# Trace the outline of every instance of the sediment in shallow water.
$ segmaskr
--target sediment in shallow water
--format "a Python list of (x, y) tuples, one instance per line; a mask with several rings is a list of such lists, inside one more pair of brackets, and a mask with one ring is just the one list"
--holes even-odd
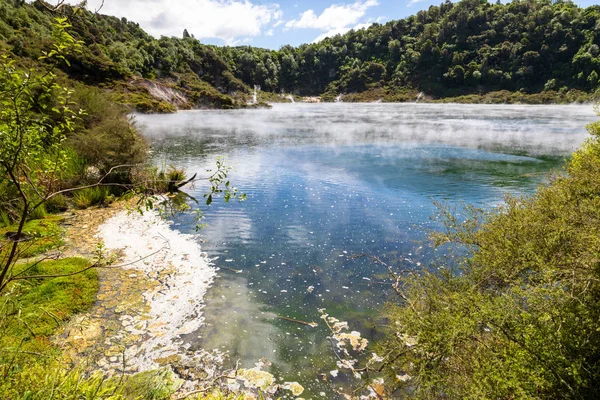
[(139, 342), (125, 349), (124, 356), (128, 363), (133, 365), (140, 371), (159, 367), (163, 360), (180, 356), (186, 350), (180, 336), (194, 332), (202, 326), (204, 319), (202, 315), (203, 297), (213, 281), (216, 271), (200, 248), (194, 236), (181, 233), (171, 229), (169, 223), (162, 219), (156, 212), (134, 213), (120, 212), (99, 227), (98, 238), (102, 240), (106, 249), (122, 251), (121, 264), (133, 274), (139, 275), (140, 280), (153, 283), (143, 294), (146, 304), (145, 311), (134, 316), (127, 313), (127, 305), (123, 304), (121, 319), (124, 329), (130, 334), (140, 338)]

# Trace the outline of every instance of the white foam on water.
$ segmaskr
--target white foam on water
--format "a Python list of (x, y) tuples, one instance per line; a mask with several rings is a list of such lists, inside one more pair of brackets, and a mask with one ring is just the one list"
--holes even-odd
[(171, 229), (170, 224), (159, 216), (157, 212), (150, 211), (143, 214), (123, 212), (116, 215), (100, 226), (98, 235), (108, 250), (123, 250), (124, 255), (122, 260), (125, 269), (134, 269), (158, 281), (158, 286), (146, 292), (144, 296), (150, 308), (147, 314), (121, 317), (122, 322), (128, 321), (124, 326), (129, 333), (140, 335), (144, 338), (140, 343), (127, 349), (125, 355), (127, 362), (141, 371), (157, 368), (156, 359), (180, 353), (180, 349), (184, 344), (180, 336), (197, 331), (204, 323), (202, 312), (204, 295), (212, 283), (216, 274), (216, 270), (193, 236)]

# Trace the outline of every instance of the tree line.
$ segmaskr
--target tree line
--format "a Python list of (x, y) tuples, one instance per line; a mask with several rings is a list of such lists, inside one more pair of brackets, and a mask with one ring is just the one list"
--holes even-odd
[[(600, 84), (600, 6), (580, 7), (569, 1), (534, 0), (516, 1), (507, 4), (491, 3), (485, 0), (463, 0), (457, 3), (447, 1), (409, 17), (327, 38), (319, 42), (295, 47), (287, 45), (276, 51), (247, 46), (221, 47), (202, 44), (182, 28), (182, 38), (153, 38), (135, 22), (67, 7), (62, 8), (73, 26), (72, 35), (84, 43), (81, 53), (72, 56), (69, 75), (94, 84), (119, 81), (135, 76), (151, 79), (169, 79), (184, 89), (200, 91), (215, 88), (222, 94), (249, 93), (251, 87), (259, 84), (264, 91), (309, 95), (357, 93), (383, 87), (391, 91), (411, 88), (439, 97), (504, 90), (513, 92), (534, 93), (575, 89), (589, 93), (597, 90)], [(0, 42), (18, 57), (37, 58), (47, 43), (50, 32), (51, 18), (40, 0), (30, 4), (14, 0), (8, 0), (0, 4)]]
[(588, 92), (598, 89), (600, 69), (600, 5), (581, 8), (571, 2), (543, 0), (514, 1), (505, 5), (484, 0), (463, 0), (456, 3), (448, 1), (404, 19), (392, 21), (328, 38), (320, 42), (297, 47), (285, 46), (277, 51), (254, 48), (250, 46), (214, 48), (227, 61), (235, 76), (247, 84), (259, 84), (264, 90), (293, 92), (298, 94), (313, 95), (329, 91), (340, 93), (362, 92), (371, 88), (384, 86), (394, 89), (409, 86), (440, 96), (479, 91), (501, 90), (533, 92), (576, 88)]

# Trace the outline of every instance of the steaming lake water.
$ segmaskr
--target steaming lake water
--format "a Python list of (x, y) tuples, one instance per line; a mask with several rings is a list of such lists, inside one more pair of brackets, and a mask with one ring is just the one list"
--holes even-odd
[[(383, 323), (377, 312), (387, 300), (394, 300), (384, 268), (364, 259), (351, 259), (354, 254), (374, 254), (398, 267), (423, 268), (434, 257), (444, 257), (443, 251), (433, 251), (426, 240), (428, 230), (437, 228), (433, 220), (436, 199), (454, 207), (464, 202), (488, 208), (501, 204), (506, 194), (528, 194), (586, 138), (585, 125), (596, 118), (591, 106), (513, 106), (398, 104), (275, 105), (272, 110), (192, 111), (165, 116), (152, 115), (136, 117), (144, 133), (152, 141), (156, 164), (174, 164), (201, 175), (214, 166), (216, 156), (224, 156), (235, 169), (230, 175), (232, 183), (249, 197), (245, 203), (215, 201), (205, 212), (207, 227), (201, 234), (203, 250), (216, 259), (220, 277), (206, 297), (206, 326), (184, 340), (192, 346), (230, 351), (232, 363), (239, 359), (242, 366), (251, 367), (262, 357), (274, 362), (270, 372), (283, 379), (299, 381), (308, 390), (303, 397), (333, 397), (330, 386), (317, 375), (337, 368), (322, 323), (316, 329), (281, 318), (320, 323), (318, 308), (323, 308), (372, 340), (377, 338)], [(195, 232), (192, 214), (179, 218), (174, 227), (186, 233)], [(206, 188), (200, 184), (185, 190), (201, 201)]]

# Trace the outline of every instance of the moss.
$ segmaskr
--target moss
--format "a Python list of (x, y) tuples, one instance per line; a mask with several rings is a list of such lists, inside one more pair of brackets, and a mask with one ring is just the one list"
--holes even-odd
[[(31, 240), (23, 242), (19, 245), (20, 257), (24, 258), (36, 256), (59, 246), (63, 243), (61, 236), (61, 229), (58, 224), (62, 218), (55, 216), (50, 216), (43, 219), (37, 219), (26, 222), (23, 230), (24, 234), (31, 237)], [(5, 235), (9, 232), (16, 232), (18, 227), (16, 225), (0, 228), (0, 242), (2, 245), (3, 252), (7, 251), (7, 241)]]
[[(57, 366), (56, 356), (60, 353), (49, 339), (63, 323), (76, 313), (86, 310), (94, 303), (98, 285), (97, 271), (91, 269), (82, 273), (67, 277), (61, 277), (50, 279), (33, 279), (12, 282), (0, 300), (0, 372), (5, 378), (0, 385), (0, 392), (9, 398), (20, 398), (46, 382), (39, 374), (48, 373), (47, 368), (52, 365)], [(90, 265), (87, 260), (79, 258), (71, 258), (58, 261), (47, 261), (36, 264), (20, 264), (15, 267), (25, 275), (52, 275), (73, 273), (84, 269)]]
[(122, 396), (125, 399), (141, 399), (154, 400), (169, 399), (174, 392), (181, 386), (182, 381), (175, 376), (171, 371), (164, 369), (165, 370), (147, 371), (129, 376), (112, 378), (106, 385), (110, 386), (114, 385), (116, 387), (115, 394)]

